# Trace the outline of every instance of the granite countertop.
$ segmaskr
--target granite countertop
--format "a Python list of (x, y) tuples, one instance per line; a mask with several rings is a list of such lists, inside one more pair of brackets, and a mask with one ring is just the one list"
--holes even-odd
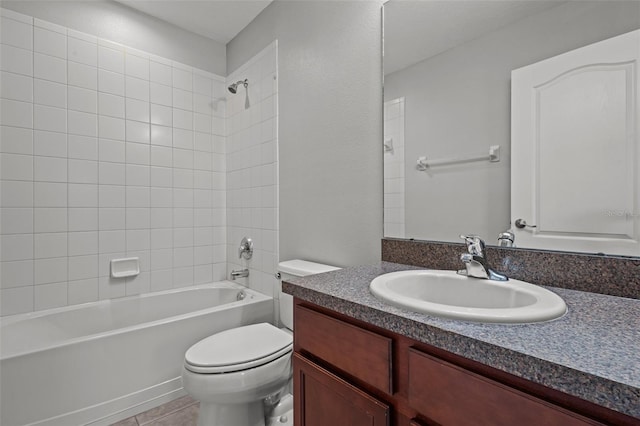
[(524, 324), (489, 324), (447, 319), (416, 313), (389, 305), (378, 300), (369, 291), (368, 286), (372, 279), (384, 273), (410, 269), (424, 269), (390, 262), (356, 267), (300, 278), (293, 278), (283, 283), (283, 291), (304, 300), (399, 334), (443, 349), (532, 381), (640, 419), (640, 300), (551, 287), (544, 287), (562, 296), (567, 305), (569, 312), (559, 319), (547, 322)]

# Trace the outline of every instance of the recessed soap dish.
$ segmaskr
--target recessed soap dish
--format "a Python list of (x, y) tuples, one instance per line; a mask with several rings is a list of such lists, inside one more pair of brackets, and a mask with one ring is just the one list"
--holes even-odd
[(110, 263), (111, 275), (114, 278), (121, 278), (137, 276), (140, 272), (139, 260), (138, 256), (129, 258), (111, 259)]

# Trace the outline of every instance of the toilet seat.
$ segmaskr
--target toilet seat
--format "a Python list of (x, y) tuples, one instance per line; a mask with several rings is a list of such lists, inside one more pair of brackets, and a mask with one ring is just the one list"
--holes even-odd
[(293, 346), (293, 340), (290, 334), (268, 323), (259, 323), (227, 330), (208, 337), (193, 345), (185, 354), (185, 368), (195, 373), (208, 374), (214, 374), (235, 372), (261, 366), (292, 352)]

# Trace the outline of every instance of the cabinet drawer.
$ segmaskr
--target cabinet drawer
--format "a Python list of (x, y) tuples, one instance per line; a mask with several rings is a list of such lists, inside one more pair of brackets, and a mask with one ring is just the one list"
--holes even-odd
[(392, 340), (388, 338), (298, 305), (295, 306), (295, 313), (294, 336), (296, 351), (303, 351), (321, 359), (350, 375), (357, 378), (378, 389), (389, 394), (393, 394), (392, 383)]
[(426, 354), (412, 348), (409, 352), (409, 377), (408, 400), (410, 405), (424, 416), (440, 424), (461, 426), (468, 425), (508, 426), (517, 425), (579, 426), (600, 424), (539, 399)]
[(313, 363), (296, 353), (293, 357), (294, 383), (295, 392), (294, 407), (295, 424), (299, 426), (317, 426), (338, 425), (361, 426), (390, 426), (390, 410), (389, 405), (373, 397), (337, 376)]

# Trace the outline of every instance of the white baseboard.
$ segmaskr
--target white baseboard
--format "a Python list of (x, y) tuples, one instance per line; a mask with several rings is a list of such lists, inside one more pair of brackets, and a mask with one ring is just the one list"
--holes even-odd
[(107, 426), (186, 395), (186, 391), (182, 387), (181, 378), (178, 377), (165, 382), (125, 396), (44, 420), (33, 423), (26, 426), (61, 426), (76, 425), (99, 426)]

